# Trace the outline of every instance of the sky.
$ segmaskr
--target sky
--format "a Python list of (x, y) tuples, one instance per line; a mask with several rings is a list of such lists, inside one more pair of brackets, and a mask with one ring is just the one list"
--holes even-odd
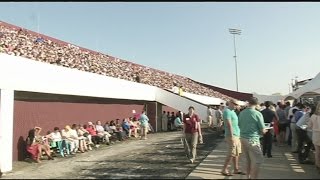
[(0, 20), (34, 31), (86, 48), (149, 67), (188, 77), (194, 80), (227, 89), (236, 90), (236, 79), (233, 35), (229, 33), (229, 28), (241, 29), (241, 34), (235, 37), (236, 42), (238, 79), (239, 92), (255, 93), (267, 95), (275, 93), (288, 94), (290, 89), (289, 85), (296, 76), (298, 80), (302, 80), (315, 77), (320, 71), (320, 3), (316, 2), (217, 2), (121, 2), (77, 2), (32, 2), (28, 3), (14, 2), (0, 2)]

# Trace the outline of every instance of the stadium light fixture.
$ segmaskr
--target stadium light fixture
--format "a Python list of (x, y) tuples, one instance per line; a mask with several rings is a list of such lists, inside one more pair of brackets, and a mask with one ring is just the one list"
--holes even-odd
[(238, 78), (237, 65), (237, 61), (236, 57), (237, 59), (236, 50), (235, 35), (241, 35), (241, 30), (237, 29), (235, 29), (229, 28), (230, 35), (231, 34), (233, 34), (234, 44), (234, 57), (235, 61), (236, 77), (236, 87), (238, 92)]

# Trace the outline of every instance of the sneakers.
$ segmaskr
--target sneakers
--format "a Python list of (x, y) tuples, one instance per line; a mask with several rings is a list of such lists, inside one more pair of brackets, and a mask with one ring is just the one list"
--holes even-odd
[(193, 159), (189, 159), (190, 163), (193, 164), (194, 162), (194, 160)]
[(94, 146), (97, 148), (99, 148), (101, 146), (97, 144), (97, 145)]

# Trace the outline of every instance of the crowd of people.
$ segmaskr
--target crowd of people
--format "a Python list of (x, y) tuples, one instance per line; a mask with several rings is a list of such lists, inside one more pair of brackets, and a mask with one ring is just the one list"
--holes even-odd
[(52, 132), (48, 131), (46, 135), (41, 135), (42, 128), (37, 126), (33, 128), (28, 132), (28, 136), (26, 139), (26, 150), (30, 156), (35, 162), (40, 163), (44, 153), (48, 158), (48, 160), (54, 160), (52, 152), (56, 154), (54, 155), (60, 154), (61, 158), (78, 153), (84, 153), (93, 150), (93, 148), (99, 148), (101, 144), (110, 145), (120, 141), (125, 141), (130, 138), (139, 138), (142, 140), (147, 140), (147, 133), (153, 131), (153, 129), (149, 122), (149, 119), (146, 115), (144, 111), (136, 117), (124, 118), (121, 123), (119, 119), (108, 121), (103, 125), (99, 120), (95, 123), (89, 122), (86, 124), (72, 124), (72, 126), (66, 125), (62, 130), (58, 127), (54, 127)]
[(10, 55), (20, 56), (39, 61), (62, 66), (95, 73), (131, 81), (143, 83), (165, 89), (171, 89), (172, 84), (179, 82), (179, 86), (183, 87), (183, 91), (196, 94), (220, 98), (224, 100), (229, 100), (232, 98), (211, 89), (203, 86), (189, 78), (165, 72), (139, 65), (100, 53), (92, 51), (69, 44), (56, 41), (52, 39), (43, 38), (39, 34), (20, 28), (10, 27), (4, 23), (0, 22), (0, 53), (6, 53)]
[[(310, 155), (310, 151), (312, 148), (315, 152), (315, 166), (320, 173), (319, 164), (320, 166), (320, 120), (320, 103), (316, 106), (311, 104), (303, 103), (295, 101), (291, 107), (290, 102), (279, 102), (275, 104), (270, 101), (267, 101), (259, 105), (257, 98), (252, 98), (248, 103), (247, 107), (240, 107), (237, 101), (230, 100), (227, 107), (223, 111), (223, 121), (226, 141), (227, 143), (228, 155), (221, 173), (226, 176), (233, 176), (227, 169), (227, 167), (233, 158), (234, 166), (234, 173), (239, 174), (237, 173), (247, 174), (248, 178), (257, 179), (259, 172), (259, 168), (265, 156), (272, 159), (272, 146), (274, 142), (276, 146), (282, 147), (287, 146), (291, 146), (292, 153), (298, 153), (298, 161), (302, 164), (311, 164)], [(247, 168), (246, 173), (239, 171), (238, 159), (241, 153), (245, 156)], [(312, 132), (312, 139), (310, 133), (310, 132)]]
[[(282, 102), (280, 101), (276, 104), (270, 101), (258, 104), (258, 98), (252, 97), (246, 106), (241, 107), (239, 101), (232, 99), (225, 104), (221, 103), (220, 106), (212, 107), (208, 106), (208, 122), (209, 128), (215, 128), (220, 133), (224, 131), (223, 135), (227, 145), (227, 156), (221, 172), (224, 176), (233, 176), (233, 174), (241, 174), (246, 175), (250, 179), (257, 179), (259, 174), (259, 169), (265, 156), (272, 159), (272, 145), (274, 144), (280, 148), (286, 146), (291, 146), (292, 153), (298, 153), (298, 161), (302, 164), (312, 164), (311, 150), (315, 151), (315, 167), (320, 172), (320, 103), (316, 105), (294, 101), (292, 107), (290, 102)], [(185, 139), (189, 141), (188, 148), (187, 155), (192, 154), (191, 164), (194, 162), (195, 150), (198, 140), (198, 136), (202, 133), (197, 130), (199, 127), (199, 118), (194, 112), (194, 107), (189, 108), (190, 113), (183, 118)], [(242, 172), (239, 163), (239, 157), (242, 154), (246, 160), (246, 172)], [(233, 172), (229, 171), (228, 166), (233, 161)]]

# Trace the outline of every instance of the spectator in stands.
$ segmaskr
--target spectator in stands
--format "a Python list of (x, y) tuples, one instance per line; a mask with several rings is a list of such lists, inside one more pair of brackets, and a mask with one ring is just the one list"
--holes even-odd
[(172, 92), (178, 94), (179, 94), (179, 86), (178, 88), (176, 83), (173, 83)]
[(52, 41), (41, 37), (37, 34), (33, 34), (26, 30), (19, 31), (0, 24), (2, 36), (0, 36), (0, 46), (5, 53), (12, 55), (20, 56), (39, 61), (58, 65), (76, 69), (95, 73), (131, 81), (141, 82), (141, 78), (143, 77), (143, 83), (154, 86), (166, 89), (170, 89), (170, 85), (175, 81), (177, 81), (186, 87), (184, 90), (191, 93), (216, 97), (220, 98), (227, 101), (231, 98), (198, 83), (186, 77), (171, 74), (150, 68), (126, 62), (117, 58), (111, 58), (107, 55), (91, 51), (69, 44), (64, 44), (60, 42)]
[(162, 131), (167, 131), (168, 129), (167, 130), (168, 126), (167, 128), (168, 124), (168, 118), (166, 112), (167, 111), (163, 111), (163, 113), (161, 117), (162, 122), (161, 120), (162, 124)]
[(109, 139), (111, 136), (111, 134), (110, 134), (106, 131), (104, 129), (102, 125), (101, 126), (101, 121), (98, 120), (96, 123), (96, 126), (97, 134), (100, 138), (104, 138), (106, 142), (107, 145), (110, 145), (110, 141)]
[(147, 139), (147, 135), (148, 129), (149, 118), (146, 116), (145, 111), (142, 111), (142, 113), (139, 120), (140, 124), (141, 132), (141, 140), (145, 140)]
[(182, 96), (183, 96), (183, 87), (184, 86), (180, 85), (179, 90), (179, 95)]
[(137, 71), (135, 78), (136, 82), (140, 83), (140, 76), (138, 72)]

